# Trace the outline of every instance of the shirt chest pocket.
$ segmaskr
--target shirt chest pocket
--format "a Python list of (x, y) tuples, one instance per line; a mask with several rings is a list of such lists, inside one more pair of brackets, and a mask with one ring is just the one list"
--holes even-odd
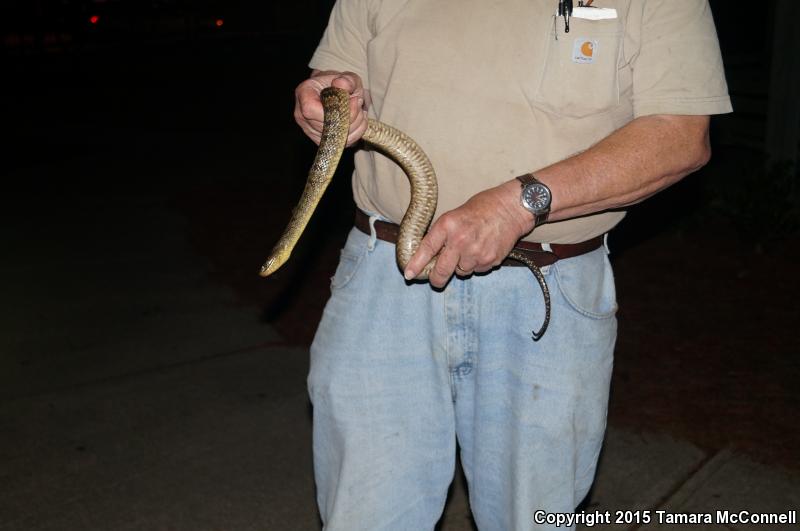
[(563, 18), (558, 17), (547, 33), (547, 40), (542, 49), (540, 74), (533, 98), (536, 105), (547, 111), (558, 115), (579, 118), (606, 111), (618, 104), (620, 96), (619, 81), (619, 65), (621, 61), (623, 33), (619, 19), (601, 20), (570, 19), (570, 33), (565, 32)]

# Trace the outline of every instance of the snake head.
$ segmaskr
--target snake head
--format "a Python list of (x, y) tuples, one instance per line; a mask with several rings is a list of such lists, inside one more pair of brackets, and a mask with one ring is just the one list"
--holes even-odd
[(267, 277), (279, 269), (287, 260), (288, 256), (284, 256), (279, 253), (274, 252), (266, 261), (262, 266), (260, 270), (259, 275), (263, 277)]

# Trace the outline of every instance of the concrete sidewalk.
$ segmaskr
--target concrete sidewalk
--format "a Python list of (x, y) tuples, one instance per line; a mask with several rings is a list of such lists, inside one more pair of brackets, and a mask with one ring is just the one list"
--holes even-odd
[[(282, 345), (277, 334), (259, 319), (258, 308), (237, 305), (231, 293), (209, 282), (207, 266), (195, 256), (187, 243), (183, 221), (156, 198), (86, 201), (64, 224), (35, 226), (24, 235), (7, 226), (0, 227), (10, 257), (0, 265), (5, 303), (0, 335), (0, 531), (234, 530), (318, 530), (311, 464), (310, 408), (306, 394), (307, 350)], [(587, 512), (646, 511), (666, 510), (666, 514), (748, 510), (759, 513), (800, 510), (800, 476), (758, 464), (726, 450), (711, 454), (662, 434), (637, 435), (611, 427)], [(456, 479), (441, 528), (446, 531), (472, 530), (462, 477)], [(780, 529), (776, 526), (720, 525), (637, 525), (634, 512), (629, 524), (598, 526), (594, 528), (683, 530), (704, 529)]]
[[(0, 408), (2, 471), (0, 478), (0, 529), (4, 531), (85, 530), (281, 530), (318, 529), (310, 455), (310, 412), (305, 390), (306, 350), (274, 347), (257, 348), (57, 391), (5, 401)], [(724, 450), (711, 456), (691, 445), (660, 435), (634, 435), (610, 427), (596, 485), (586, 512), (647, 511), (664, 510), (670, 513), (730, 511), (781, 512), (800, 507), (800, 478), (753, 462)], [(447, 531), (472, 530), (461, 477), (456, 480), (442, 528)], [(765, 529), (759, 526), (611, 525), (599, 529)]]

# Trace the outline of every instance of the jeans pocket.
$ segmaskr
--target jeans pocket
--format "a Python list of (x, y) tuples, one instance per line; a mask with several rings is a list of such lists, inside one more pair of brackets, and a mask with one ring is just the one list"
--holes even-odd
[(339, 263), (335, 272), (331, 279), (331, 290), (337, 290), (342, 289), (350, 282), (357, 272), (362, 261), (368, 250), (366, 242), (363, 240), (369, 237), (353, 228), (345, 245), (341, 251)]
[(554, 264), (556, 283), (560, 293), (570, 307), (582, 315), (595, 319), (607, 319), (613, 317), (618, 310), (615, 286), (612, 269), (604, 248), (601, 248), (583, 255), (559, 261)]

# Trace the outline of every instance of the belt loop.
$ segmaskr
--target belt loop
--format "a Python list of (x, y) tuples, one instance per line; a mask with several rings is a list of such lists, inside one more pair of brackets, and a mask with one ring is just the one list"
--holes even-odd
[(375, 223), (379, 218), (375, 215), (370, 215), (369, 218), (370, 238), (367, 247), (369, 251), (373, 251), (375, 247), (377, 239), (377, 233), (375, 227)]
[[(551, 253), (553, 252), (551, 245), (548, 243), (541, 242), (543, 243), (539, 244), (541, 245), (542, 250), (546, 252)], [(547, 265), (540, 268), (542, 274), (546, 276), (549, 274), (550, 269), (554, 264), (549, 264), (551, 265)]]
[(608, 232), (604, 234), (603, 239), (603, 244), (605, 251), (606, 255), (610, 255), (611, 253), (610, 248), (608, 242), (609, 234)]

